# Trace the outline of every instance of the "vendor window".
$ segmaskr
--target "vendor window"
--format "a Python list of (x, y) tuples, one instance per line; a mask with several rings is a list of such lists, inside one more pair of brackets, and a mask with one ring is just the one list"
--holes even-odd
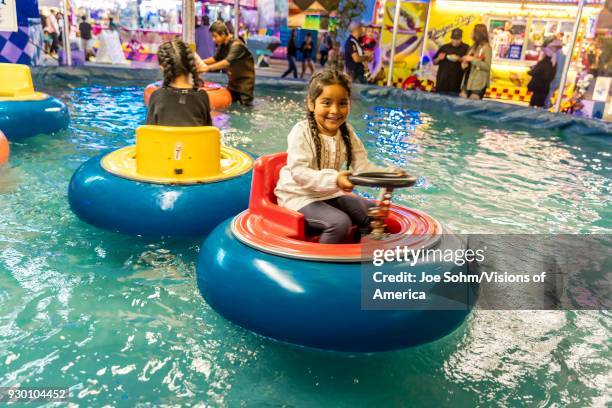
[(544, 42), (547, 38), (556, 37), (565, 44), (571, 35), (573, 28), (573, 22), (569, 21), (544, 19), (533, 19), (531, 22), (525, 55), (525, 60), (532, 61), (537, 61), (539, 57), (539, 54)]
[(499, 59), (520, 60), (522, 57), (525, 40), (527, 25), (527, 19), (517, 18), (498, 18), (494, 17), (489, 20), (489, 30), (491, 43), (493, 50), (493, 59)]

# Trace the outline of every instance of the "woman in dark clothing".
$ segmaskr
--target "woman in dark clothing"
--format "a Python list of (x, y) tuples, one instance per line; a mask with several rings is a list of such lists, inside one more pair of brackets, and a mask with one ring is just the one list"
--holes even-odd
[(293, 72), (293, 78), (297, 78), (298, 73), (297, 72), (297, 67), (295, 61), (297, 54), (297, 47), (295, 39), (296, 35), (296, 30), (292, 29), (288, 43), (287, 48), (287, 59), (289, 67), (282, 76), (284, 79), (289, 73)]
[(324, 33), (321, 43), (320, 50), (320, 64), (323, 68), (324, 67), (328, 59), (329, 53), (331, 50), (333, 46), (332, 39), (329, 33)]
[(307, 63), (312, 75), (314, 72), (314, 67), (312, 59), (313, 46), (312, 37), (311, 33), (307, 33), (305, 38), (301, 45), (300, 50), (302, 54), (302, 69), (301, 73), (300, 78), (303, 78), (305, 73)]
[(556, 66), (557, 62), (556, 58), (558, 50), (562, 48), (562, 44), (560, 40), (554, 38), (545, 41), (541, 60), (527, 73), (532, 77), (527, 88), (533, 93), (529, 105), (543, 108), (546, 104), (551, 82), (554, 80), (556, 73)]
[(529, 71), (529, 75), (532, 77), (527, 87), (532, 93), (529, 106), (542, 107), (545, 105), (546, 99), (550, 88), (550, 84), (554, 78), (555, 74), (555, 66), (553, 65), (550, 57), (545, 56)]

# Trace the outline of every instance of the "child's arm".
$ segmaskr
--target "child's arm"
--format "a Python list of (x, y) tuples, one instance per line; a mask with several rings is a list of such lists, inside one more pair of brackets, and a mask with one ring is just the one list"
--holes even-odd
[(213, 126), (212, 118), (210, 110), (210, 103), (208, 95), (205, 90), (198, 90), (197, 94), (201, 105), (201, 112), (203, 120), (205, 126)]
[(196, 70), (199, 72), (201, 72), (206, 65), (207, 65), (195, 51), (194, 54), (194, 58), (196, 66)]
[(156, 96), (157, 91), (156, 91), (152, 93), (149, 101), (149, 105), (147, 106), (146, 125), (157, 125), (157, 121), (155, 113), (155, 109), (157, 102), (157, 94)]
[[(205, 65), (201, 66), (198, 70), (199, 73), (207, 73), (205, 72), (220, 70), (229, 68), (231, 65), (229, 61), (225, 59), (223, 59), (223, 60)], [(205, 62), (209, 61), (208, 60), (208, 59), (204, 61)]]
[[(337, 180), (339, 172), (334, 169), (324, 169), (320, 170), (316, 169), (316, 156), (315, 147), (311, 140), (307, 129), (301, 124), (297, 124), (291, 131), (288, 137), (288, 149), (287, 166), (295, 182), (302, 187), (314, 192), (331, 193), (339, 191)], [(312, 162), (315, 163), (313, 168)]]

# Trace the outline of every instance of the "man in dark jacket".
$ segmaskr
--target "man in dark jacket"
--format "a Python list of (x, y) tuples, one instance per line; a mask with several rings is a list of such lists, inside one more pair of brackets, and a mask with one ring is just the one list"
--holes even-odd
[(451, 36), (451, 42), (444, 45), (438, 50), (433, 59), (433, 64), (438, 66), (438, 70), (436, 80), (436, 91), (440, 93), (459, 94), (464, 72), (462, 68), (460, 59), (468, 53), (469, 46), (462, 42), (462, 30), (457, 28), (452, 31)]
[(350, 35), (346, 42), (344, 47), (345, 67), (346, 70), (354, 82), (359, 83), (366, 83), (364, 62), (365, 63), (369, 62), (372, 58), (365, 53), (364, 52), (360, 44), (359, 39), (361, 36), (361, 24), (357, 22), (352, 22), (349, 26)]

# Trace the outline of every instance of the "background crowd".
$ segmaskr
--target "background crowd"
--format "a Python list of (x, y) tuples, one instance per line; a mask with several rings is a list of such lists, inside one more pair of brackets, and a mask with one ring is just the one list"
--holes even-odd
[[(387, 74), (379, 52), (381, 48), (380, 28), (351, 23), (346, 33), (332, 33), (325, 31), (291, 29), (286, 46), (287, 69), (280, 76), (307, 79), (320, 67), (334, 68), (345, 71), (355, 83), (385, 83)], [(439, 47), (431, 61), (436, 68), (436, 82), (430, 91), (473, 99), (482, 99), (491, 84), (491, 68), (492, 60), (510, 52), (513, 29), (510, 23), (494, 27), (490, 33), (486, 25), (477, 23), (469, 35), (458, 28), (452, 30), (450, 42)], [(73, 47), (73, 64), (92, 60), (98, 63), (129, 64), (118, 26), (110, 15), (93, 23), (85, 16), (78, 16), (72, 26)], [(559, 86), (566, 57), (563, 51), (564, 36), (560, 32), (544, 40), (534, 53), (533, 60), (538, 60), (529, 70), (530, 80), (527, 87), (530, 106), (550, 108), (554, 92)], [(51, 9), (44, 12), (41, 16), (44, 35), (44, 48), (49, 55), (62, 61), (62, 41), (65, 34), (64, 17), (60, 11)], [(196, 18), (196, 39), (197, 53), (205, 59), (215, 54), (215, 46), (210, 35), (210, 27), (213, 22), (206, 13)], [(230, 33), (235, 32), (231, 20), (224, 21)], [(247, 32), (241, 31), (239, 36), (247, 46)], [(222, 14), (216, 14), (216, 21), (223, 21)]]
[[(444, 45), (439, 49), (434, 57), (433, 63), (438, 66), (436, 81), (436, 91), (440, 93), (452, 94), (471, 99), (482, 99), (490, 82), (490, 73), (493, 54), (486, 26), (478, 23), (474, 28), (472, 35), (472, 45), (469, 46), (462, 41), (464, 33), (459, 28), (452, 31), (450, 43)], [(527, 87), (532, 94), (529, 105), (537, 107), (549, 107), (553, 91), (558, 87), (565, 58), (563, 52), (562, 33), (545, 40), (539, 55), (537, 64), (533, 65), (529, 72), (531, 79)]]
[[(483, 99), (486, 91), (490, 84), (492, 62), (494, 53), (487, 28), (484, 24), (478, 24), (474, 26), (469, 43), (464, 42), (464, 32), (459, 28), (452, 30), (450, 42), (441, 46), (433, 57), (432, 63), (437, 66), (437, 71), (434, 92), (478, 100)], [(378, 70), (373, 66), (374, 56), (379, 40), (376, 31), (371, 27), (364, 27), (358, 23), (352, 23), (349, 27), (349, 35), (342, 47), (326, 31), (319, 39), (318, 59), (320, 67), (328, 67), (344, 70), (355, 83), (374, 83), (381, 80), (382, 70)], [(527, 89), (532, 93), (529, 105), (536, 107), (550, 107), (553, 93), (558, 88), (563, 67), (566, 58), (563, 52), (563, 34), (558, 34), (545, 39), (537, 58), (537, 63), (531, 67), (529, 74), (531, 78)], [(298, 46), (297, 37), (297, 30), (293, 29), (287, 47), (288, 69), (282, 74), (282, 79), (292, 74), (294, 78), (303, 78), (308, 65), (311, 75), (314, 70), (312, 63), (318, 53), (313, 53), (311, 34), (307, 34), (304, 40)], [(299, 73), (297, 62), (302, 61), (302, 69)], [(501, 47), (496, 43), (496, 50)]]
[[(358, 23), (351, 23), (349, 27), (349, 35), (342, 47), (340, 42), (333, 39), (329, 32), (321, 33), (317, 41), (318, 50), (314, 49), (312, 34), (307, 32), (303, 41), (298, 45), (296, 29), (292, 29), (287, 46), (287, 55), (288, 69), (283, 73), (282, 79), (292, 73), (294, 78), (304, 78), (307, 66), (312, 76), (314, 69), (313, 61), (317, 61), (321, 68), (326, 67), (347, 71), (354, 83), (373, 83), (378, 79), (372, 70), (371, 64), (374, 60), (374, 54), (379, 42), (377, 33), (371, 26), (365, 27)], [(298, 74), (297, 61), (301, 61), (302, 72)]]

